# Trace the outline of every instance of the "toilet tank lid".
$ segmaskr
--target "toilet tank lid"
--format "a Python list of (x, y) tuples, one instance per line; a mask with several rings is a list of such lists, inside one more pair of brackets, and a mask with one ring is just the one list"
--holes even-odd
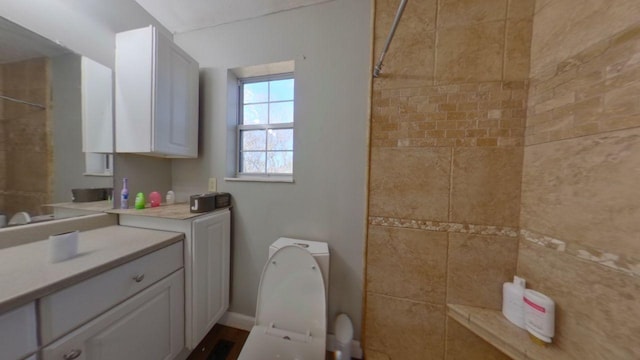
[(273, 250), (277, 250), (285, 246), (292, 245), (296, 245), (300, 247), (304, 248), (308, 251), (313, 255), (324, 255), (329, 254), (328, 244), (324, 242), (313, 241), (283, 237), (282, 237), (277, 240), (270, 246)]

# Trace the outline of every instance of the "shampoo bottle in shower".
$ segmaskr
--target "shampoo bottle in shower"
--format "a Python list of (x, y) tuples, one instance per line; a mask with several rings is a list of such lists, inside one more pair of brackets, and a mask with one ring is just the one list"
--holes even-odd
[(526, 329), (524, 317), (524, 303), (523, 299), (526, 283), (524, 279), (515, 275), (513, 282), (505, 282), (503, 285), (503, 295), (502, 312), (505, 317), (511, 322), (522, 329)]
[(128, 182), (127, 178), (123, 178), (123, 186), (121, 191), (120, 202), (120, 208), (123, 209), (127, 209), (128, 207), (128, 199), (129, 195), (128, 186)]

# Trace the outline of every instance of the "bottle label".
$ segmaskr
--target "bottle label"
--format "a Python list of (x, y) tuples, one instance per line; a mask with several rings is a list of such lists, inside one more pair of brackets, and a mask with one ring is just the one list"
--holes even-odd
[(531, 307), (531, 308), (543, 313), (546, 313), (546, 309), (543, 307), (533, 302), (525, 297), (523, 297), (524, 302)]

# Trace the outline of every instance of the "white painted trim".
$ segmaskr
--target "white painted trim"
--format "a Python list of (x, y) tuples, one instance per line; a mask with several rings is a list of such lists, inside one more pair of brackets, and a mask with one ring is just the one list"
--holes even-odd
[(219, 324), (247, 331), (251, 331), (252, 328), (255, 324), (255, 318), (250, 316), (238, 313), (232, 312), (227, 311), (218, 321)]
[[(247, 331), (251, 331), (251, 330), (255, 323), (255, 318), (247, 315), (227, 311), (220, 319), (218, 322), (219, 324)], [(363, 353), (359, 341), (353, 340), (351, 343), (351, 357), (357, 359), (362, 359)], [(326, 345), (327, 351), (332, 352), (337, 350), (337, 341), (334, 334), (327, 334)]]
[(223, 180), (233, 182), (256, 182), (277, 183), (294, 183), (294, 179), (289, 176), (266, 176), (262, 177), (252, 176), (244, 176), (240, 177), (225, 177)]

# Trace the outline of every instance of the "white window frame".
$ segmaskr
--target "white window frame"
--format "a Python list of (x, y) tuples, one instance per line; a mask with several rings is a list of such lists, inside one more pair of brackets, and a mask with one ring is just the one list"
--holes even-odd
[[(292, 179), (293, 175), (293, 163), (291, 173), (270, 173), (266, 172), (267, 160), (265, 157), (265, 172), (255, 173), (241, 172), (242, 166), (242, 139), (241, 134), (243, 131), (258, 130), (263, 130), (267, 131), (271, 129), (291, 129), (295, 137), (295, 110), (294, 113), (294, 121), (289, 123), (263, 124), (250, 124), (248, 125), (242, 124), (244, 117), (243, 111), (244, 107), (244, 85), (254, 83), (291, 79), (295, 80), (293, 71), (286, 73), (249, 77), (238, 79), (238, 92), (239, 96), (238, 109), (238, 116), (236, 130), (236, 142), (237, 146), (236, 153), (236, 177), (239, 179), (246, 178), (250, 178), (254, 179), (258, 178), (272, 178), (275, 180), (285, 180)], [(267, 101), (268, 104), (291, 101), (288, 100), (284, 101)], [(295, 158), (295, 140), (293, 144), (292, 154)], [(294, 109), (296, 100), (294, 95), (293, 101)], [(290, 150), (279, 150), (284, 152)], [(277, 152), (278, 150), (272, 151), (270, 152)], [(267, 149), (265, 153), (269, 152)]]

